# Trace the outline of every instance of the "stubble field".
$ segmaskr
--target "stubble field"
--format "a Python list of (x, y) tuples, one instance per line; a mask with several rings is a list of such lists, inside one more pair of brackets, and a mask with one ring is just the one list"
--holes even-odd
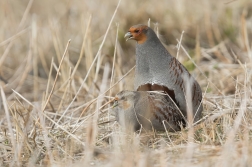
[[(143, 0), (115, 0), (107, 1), (95, 0), (51, 1), (47, 0), (43, 1), (25, 0), (21, 1), (9, 0), (1, 0), (0, 5), (0, 18), (1, 22), (0, 35), (0, 166), (116, 166), (137, 166), (142, 167), (151, 166), (212, 166), (223, 167), (252, 166), (252, 103), (251, 99), (252, 63), (252, 0), (247, 0), (182, 0), (178, 1), (174, 0), (147, 1)], [(133, 90), (135, 55), (135, 41), (125, 41), (124, 35), (131, 26), (139, 23), (148, 24), (155, 30), (168, 51), (179, 59), (198, 81), (203, 91), (203, 103), (204, 109), (202, 121), (192, 128), (186, 128), (179, 132), (149, 133), (128, 135), (122, 132), (110, 112), (111, 105), (109, 101), (121, 90)]]

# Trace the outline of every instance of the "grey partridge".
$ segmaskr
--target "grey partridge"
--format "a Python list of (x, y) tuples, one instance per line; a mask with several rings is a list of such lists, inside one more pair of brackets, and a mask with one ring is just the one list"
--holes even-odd
[(159, 131), (179, 131), (181, 126), (185, 125), (185, 123), (182, 114), (174, 103), (170, 98), (170, 97), (165, 94), (160, 94), (159, 92), (137, 91), (120, 91), (116, 96), (114, 102), (113, 111), (115, 114), (117, 122), (126, 130), (132, 131), (136, 131), (142, 128), (142, 130), (150, 131), (154, 130)]
[[(184, 66), (174, 57), (168, 52), (162, 44), (153, 30), (149, 27), (145, 25), (140, 24), (132, 26), (129, 30), (125, 35), (125, 38), (132, 39), (136, 41), (136, 66), (134, 86), (136, 91), (163, 91), (167, 93), (173, 100), (186, 118), (187, 118), (187, 110), (189, 102), (191, 102), (191, 110), (194, 116), (194, 122), (198, 121), (201, 117), (203, 108), (201, 103), (202, 99), (202, 92), (200, 87), (198, 83), (190, 74)], [(186, 84), (190, 84), (190, 90), (191, 96), (186, 97)]]

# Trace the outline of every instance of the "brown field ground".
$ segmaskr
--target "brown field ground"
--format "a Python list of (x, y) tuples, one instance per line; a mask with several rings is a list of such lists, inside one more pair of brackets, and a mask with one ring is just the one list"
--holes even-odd
[[(246, 0), (109, 0), (24, 0), (20, 1), (12, 0), (0, 0), (0, 19), (1, 23), (0, 34), (0, 166), (99, 166), (128, 167), (135, 166), (139, 167), (192, 166), (210, 166), (223, 167), (252, 166), (252, 98), (251, 94), (252, 76), (252, 0)], [(186, 128), (179, 132), (173, 133), (169, 132), (128, 135), (122, 132), (110, 112), (111, 104), (107, 104), (120, 90), (133, 90), (135, 55), (135, 43), (131, 41), (125, 42), (124, 35), (130, 26), (141, 23), (148, 24), (158, 33), (160, 38), (172, 55), (177, 57), (195, 77), (198, 81), (203, 91), (204, 116), (200, 123), (192, 128)]]

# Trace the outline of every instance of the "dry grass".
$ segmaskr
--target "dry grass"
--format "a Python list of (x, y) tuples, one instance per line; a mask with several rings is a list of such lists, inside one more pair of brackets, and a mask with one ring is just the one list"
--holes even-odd
[[(179, 0), (146, 1), (122, 0), (120, 5), (117, 0), (105, 1), (91, 0), (55, 1), (25, 1), (3, 0), (0, 4), (0, 18), (1, 22), (0, 41), (0, 166), (140, 166), (221, 166), (225, 167), (252, 166), (252, 121), (251, 80), (252, 54), (251, 50), (252, 28), (252, 0), (220, 0), (207, 0), (203, 1)], [(134, 42), (126, 42), (123, 38), (124, 34), (132, 24), (146, 23), (150, 17), (151, 27), (156, 29), (168, 50), (182, 62), (198, 80), (204, 92), (204, 117), (201, 123), (191, 129), (185, 129), (180, 132), (172, 133), (139, 134), (127, 135), (120, 131), (119, 127), (110, 114), (108, 101), (121, 90), (133, 90), (133, 82), (135, 58), (134, 53)], [(177, 41), (182, 41), (180, 49), (176, 49)]]

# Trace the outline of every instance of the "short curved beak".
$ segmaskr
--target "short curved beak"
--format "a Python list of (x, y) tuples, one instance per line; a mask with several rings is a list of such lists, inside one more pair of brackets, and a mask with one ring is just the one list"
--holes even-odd
[(124, 39), (125, 37), (127, 42), (128, 40), (133, 38), (133, 34), (132, 36), (131, 32), (127, 32), (124, 37)]

